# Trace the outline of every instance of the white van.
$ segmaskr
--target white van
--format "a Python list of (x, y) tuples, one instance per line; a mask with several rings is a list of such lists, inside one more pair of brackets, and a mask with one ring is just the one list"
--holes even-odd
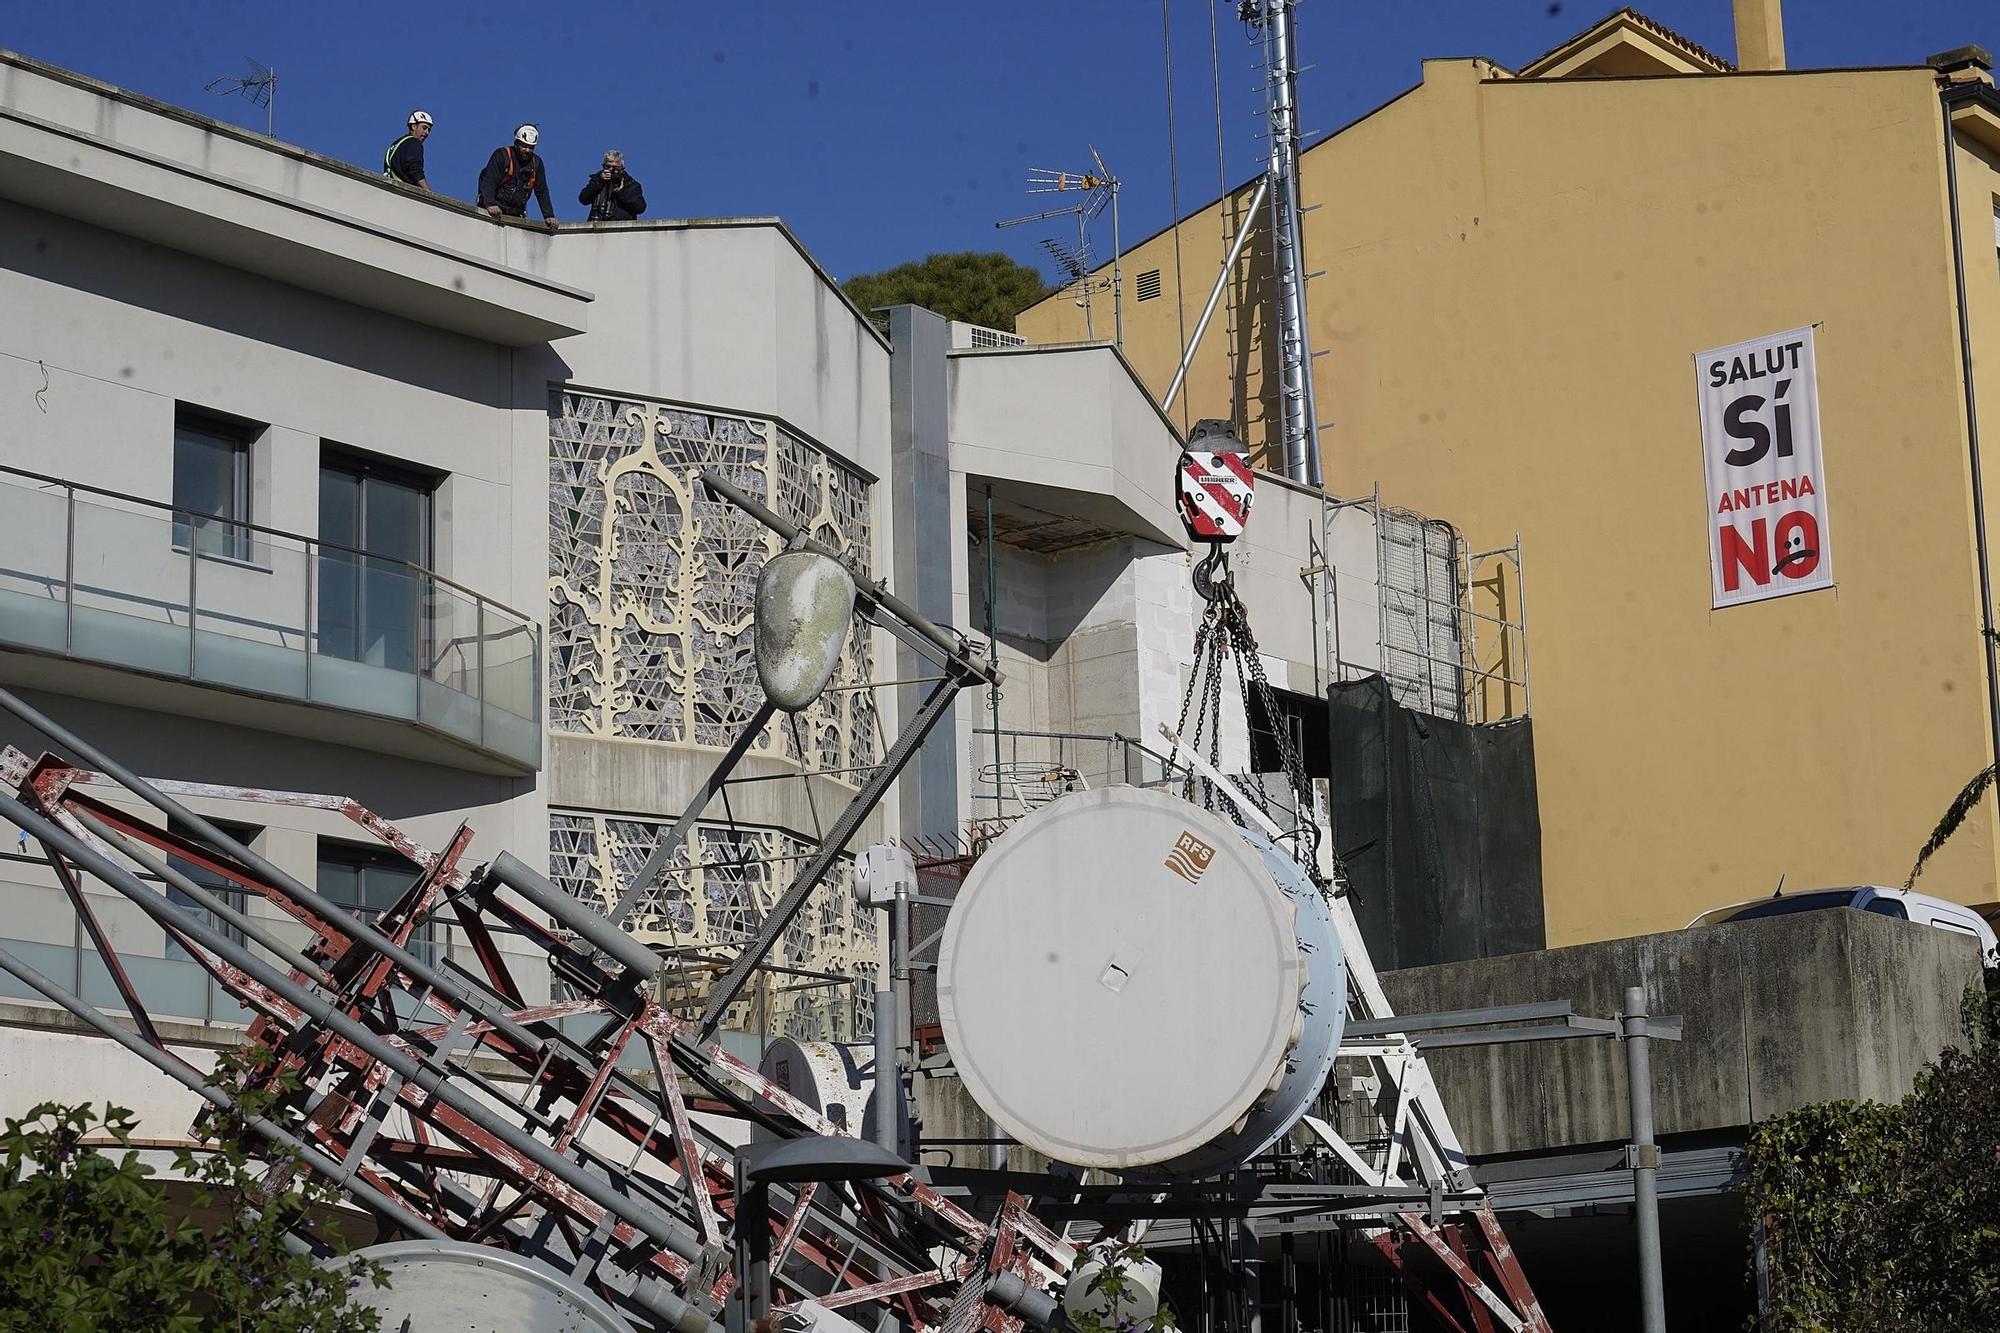
[(1969, 907), (1920, 893), (1894, 888), (1862, 886), (1785, 894), (1714, 909), (1700, 915), (1688, 924), (1689, 929), (1699, 926), (1769, 917), (1804, 911), (1847, 908), (1908, 920), (1976, 939), (1988, 966), (2000, 965), (2000, 942), (1987, 922)]

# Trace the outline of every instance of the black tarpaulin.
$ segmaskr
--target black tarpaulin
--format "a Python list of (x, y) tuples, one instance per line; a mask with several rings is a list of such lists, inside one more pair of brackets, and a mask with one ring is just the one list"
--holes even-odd
[(1330, 692), (1331, 800), (1336, 843), (1347, 859), (1354, 895), (1354, 910), (1377, 970), (1383, 971), (1542, 949), (1545, 944), (1538, 807), (1531, 721), (1474, 726), (1413, 712), (1392, 700), (1380, 676), (1335, 685)]

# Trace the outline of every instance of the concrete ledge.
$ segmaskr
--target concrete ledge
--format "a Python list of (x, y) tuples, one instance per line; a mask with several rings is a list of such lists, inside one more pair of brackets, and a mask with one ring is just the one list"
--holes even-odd
[(1174, 462), (1182, 445), (1179, 436), (1120, 353), (1107, 343), (952, 352), (948, 357), (952, 467), (974, 478), (994, 480), (998, 498), (1013, 498), (1051, 513), (1078, 518), (1178, 549), (1184, 545), (1176, 510)]
[(527, 346), (584, 331), (590, 294), (528, 271), (545, 253), (549, 237), (497, 226), (468, 208), (442, 209), (346, 166), (80, 79), (9, 53), (0, 53), (0, 195), (55, 213), (385, 312), (506, 345)]
[[(714, 767), (720, 752), (659, 742), (549, 732), (546, 738), (549, 805), (671, 821), (678, 816)], [(728, 789), (729, 809), (741, 823), (781, 828), (812, 838), (818, 823), (829, 823), (856, 792), (856, 784), (837, 778), (809, 778), (810, 805), (791, 761), (752, 754), (739, 765), (734, 777), (759, 780), (733, 783)], [(879, 806), (863, 823), (851, 846), (860, 847), (881, 836), (882, 816)], [(711, 822), (725, 819), (722, 797), (715, 799), (706, 815)]]
[[(1919, 1068), (1959, 1039), (1960, 999), (1980, 975), (1977, 943), (1924, 926), (1851, 910), (1813, 912), (1384, 974), (1384, 986), (1399, 1012), (1415, 1014), (1542, 1000), (1570, 1000), (1581, 1014), (1614, 1015), (1627, 985), (1644, 984), (1652, 1013), (1681, 1015), (1685, 1040), (1653, 1046), (1656, 1116), (1661, 1136), (1740, 1128), (1809, 1103), (1838, 1098), (1894, 1100), (1908, 1091)], [(1441, 1050), (1428, 1058), (1467, 1153), (1474, 1158), (1622, 1141), (1629, 1134), (1623, 1051), (1612, 1039), (1582, 1039)]]

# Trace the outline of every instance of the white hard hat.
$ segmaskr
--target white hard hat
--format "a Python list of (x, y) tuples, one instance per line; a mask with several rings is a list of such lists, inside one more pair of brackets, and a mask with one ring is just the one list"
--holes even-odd
[(515, 140), (531, 148), (537, 145), (539, 138), (539, 130), (534, 124), (523, 124), (516, 130)]
[(427, 112), (420, 109), (411, 111), (407, 123), (412, 126), (419, 125), (434, 125), (433, 117)]

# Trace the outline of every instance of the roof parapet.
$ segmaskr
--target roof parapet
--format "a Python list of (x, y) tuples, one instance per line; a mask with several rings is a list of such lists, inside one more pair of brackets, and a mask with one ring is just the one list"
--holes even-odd
[(1989, 51), (1979, 45), (1968, 45), (1928, 56), (1925, 63), (1937, 71), (1940, 84), (1948, 85), (1982, 83), (1991, 87), (1995, 81), (1992, 73), (1993, 57)]

